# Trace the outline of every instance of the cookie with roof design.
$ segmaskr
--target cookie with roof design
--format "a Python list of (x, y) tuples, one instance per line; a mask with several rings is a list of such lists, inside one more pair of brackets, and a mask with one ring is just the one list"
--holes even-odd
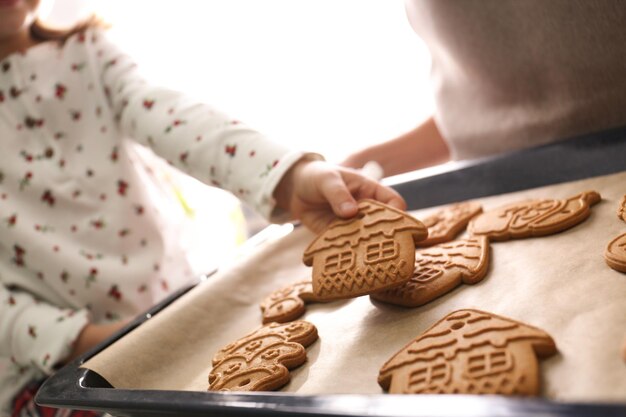
[(460, 239), (426, 248), (417, 250), (414, 273), (410, 280), (403, 285), (369, 295), (372, 299), (406, 307), (417, 307), (425, 304), (463, 284), (474, 284), (480, 281), (486, 276), (489, 265), (489, 240), (484, 236), (472, 236), (465, 239)]
[(402, 284), (412, 277), (415, 259), (415, 244), (428, 236), (427, 228), (418, 220), (404, 212), (379, 202), (365, 199), (359, 202), (359, 214), (352, 219), (335, 221), (313, 241), (304, 252), (303, 260), (306, 265), (312, 266), (313, 288), (315, 296), (322, 300), (330, 300), (355, 297), (379, 291)]
[(396, 394), (486, 394), (535, 396), (540, 393), (540, 372), (538, 358), (546, 358), (558, 353), (553, 339), (544, 331), (517, 321), (478, 310), (465, 309), (452, 312), (403, 348), (381, 367), (378, 378), (379, 385), (384, 389)]

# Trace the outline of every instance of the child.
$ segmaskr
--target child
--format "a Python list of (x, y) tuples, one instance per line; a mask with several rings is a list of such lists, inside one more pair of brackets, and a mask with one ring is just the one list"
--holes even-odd
[(45, 412), (31, 400), (43, 378), (58, 367), (110, 336), (130, 317), (145, 310), (173, 290), (190, 281), (183, 254), (178, 252), (166, 220), (151, 202), (135, 164), (127, 137), (147, 146), (175, 166), (206, 183), (228, 189), (269, 218), (276, 219), (284, 211), (317, 233), (336, 216), (349, 217), (356, 215), (356, 199), (373, 198), (404, 210), (404, 200), (395, 192), (348, 169), (331, 166), (316, 155), (293, 151), (267, 140), (257, 132), (203, 104), (193, 102), (178, 93), (148, 85), (139, 76), (133, 63), (108, 41), (103, 30), (91, 26), (63, 34), (46, 32), (33, 20), (39, 0), (0, 0), (0, 141), (3, 153), (0, 166), (0, 404), (4, 415), (39, 415)]

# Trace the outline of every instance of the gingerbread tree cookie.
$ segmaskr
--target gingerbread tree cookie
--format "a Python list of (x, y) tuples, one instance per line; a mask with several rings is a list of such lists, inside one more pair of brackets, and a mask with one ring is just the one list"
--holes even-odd
[(372, 200), (361, 200), (359, 204), (359, 214), (352, 219), (335, 221), (315, 239), (304, 252), (303, 259), (305, 264), (312, 267), (314, 295), (321, 300), (329, 300), (354, 297), (371, 293), (402, 284), (412, 276), (415, 262), (415, 244), (427, 236), (427, 229), (422, 223), (404, 212)]
[(559, 232), (574, 226), (583, 221), (590, 215), (590, 206), (602, 200), (600, 196), (596, 191), (587, 191), (564, 200), (549, 199), (543, 200), (534, 200), (511, 204), (482, 214), (472, 219), (468, 226), (468, 230), (471, 234), (488, 236), (491, 240), (498, 241), (536, 236), (543, 236)]
[(213, 367), (208, 377), (210, 391), (266, 391), (278, 389), (289, 382), (290, 378), (289, 370), (299, 366), (306, 361), (306, 354), (305, 347), (313, 343), (317, 338), (317, 330), (314, 325), (305, 321), (296, 321), (286, 324), (271, 323), (227, 346), (217, 352), (213, 359)]
[(305, 310), (305, 303), (320, 301), (313, 292), (311, 281), (301, 281), (287, 286), (271, 293), (260, 305), (263, 317), (263, 323), (275, 322), (282, 323), (288, 322), (296, 319), (304, 314)]
[(474, 217), (482, 212), (482, 206), (474, 202), (462, 202), (443, 208), (432, 215), (421, 220), (428, 229), (428, 237), (415, 245), (419, 247), (425, 247), (453, 240), (461, 231), (465, 229), (469, 221)]
[(372, 299), (407, 307), (416, 307), (424, 304), (450, 291), (462, 283), (473, 284), (482, 280), (488, 271), (489, 259), (489, 240), (484, 236), (476, 236), (465, 239), (461, 239), (417, 251), (414, 273), (411, 279), (403, 285), (369, 295)]
[(482, 311), (468, 309), (455, 311), (438, 322), (394, 355), (380, 370), (378, 381), (382, 388), (396, 394), (496, 394), (534, 396), (540, 393), (540, 378), (537, 357), (546, 358), (557, 352), (554, 342), (550, 336), (542, 330), (519, 322)]

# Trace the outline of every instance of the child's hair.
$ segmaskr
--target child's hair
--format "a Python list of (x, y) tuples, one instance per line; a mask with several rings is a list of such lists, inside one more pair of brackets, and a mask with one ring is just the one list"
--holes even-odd
[(63, 43), (70, 37), (73, 35), (84, 31), (91, 27), (96, 27), (107, 28), (111, 26), (95, 15), (93, 15), (81, 21), (72, 27), (67, 29), (63, 29), (53, 28), (47, 25), (38, 19), (33, 22), (30, 27), (30, 33), (33, 38), (40, 41), (55, 41)]

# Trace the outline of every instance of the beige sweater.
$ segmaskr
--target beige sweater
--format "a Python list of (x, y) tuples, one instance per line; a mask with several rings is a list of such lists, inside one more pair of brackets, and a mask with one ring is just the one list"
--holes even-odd
[(542, 144), (585, 133), (626, 125), (626, 1), (615, 0), (407, 0), (407, 12), (412, 26), (427, 44), (432, 55), (432, 79), (436, 104), (436, 122), (451, 147), (453, 159), (475, 158)]

